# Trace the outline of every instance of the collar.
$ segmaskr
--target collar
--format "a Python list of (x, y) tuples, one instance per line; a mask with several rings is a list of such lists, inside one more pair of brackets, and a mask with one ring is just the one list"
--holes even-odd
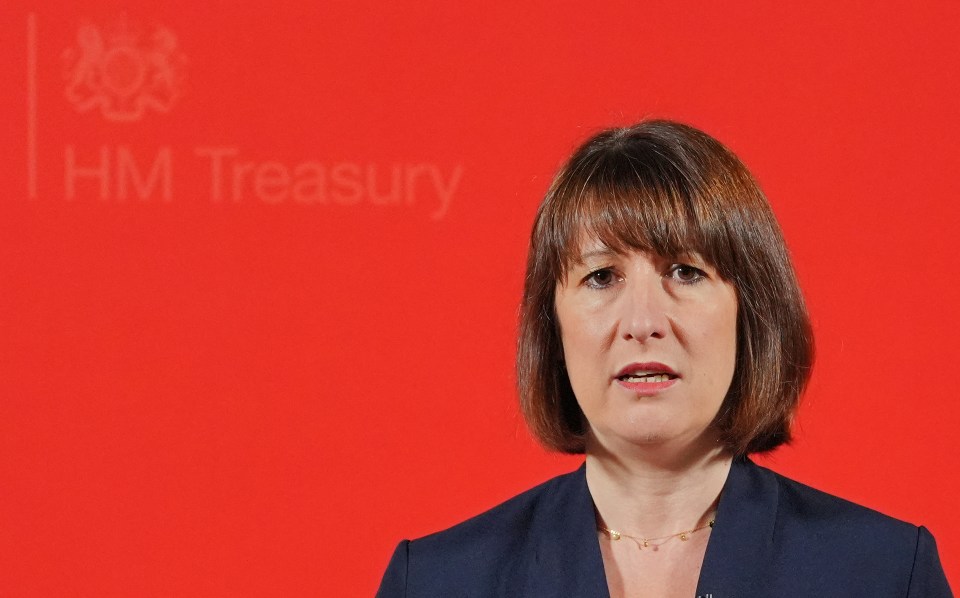
[[(596, 529), (594, 505), (586, 483), (585, 464), (573, 472), (557, 479), (549, 487), (531, 517), (530, 530), (534, 545), (521, 569), (526, 573), (513, 587), (523, 596), (585, 596), (603, 598), (609, 597)], [(715, 526), (711, 532), (697, 587), (697, 596), (704, 598), (735, 598), (762, 594), (759, 585), (773, 551), (773, 540), (778, 500), (778, 486), (775, 475), (746, 458), (738, 458), (733, 461), (719, 501)]]

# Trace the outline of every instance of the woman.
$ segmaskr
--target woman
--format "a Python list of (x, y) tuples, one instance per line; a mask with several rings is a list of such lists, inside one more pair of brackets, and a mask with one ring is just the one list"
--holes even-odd
[(693, 128), (664, 120), (601, 132), (581, 146), (557, 175), (539, 210), (532, 233), (522, 308), (517, 364), (521, 406), (533, 434), (550, 450), (585, 454), (585, 464), (575, 472), (554, 479), (449, 530), (399, 545), (384, 577), (378, 596), (625, 596), (738, 598), (776, 596), (951, 597), (930, 532), (798, 484), (750, 462), (747, 455), (771, 450), (790, 440), (790, 423), (812, 367), (813, 341), (805, 307), (778, 225), (762, 192), (741, 162), (716, 140)]

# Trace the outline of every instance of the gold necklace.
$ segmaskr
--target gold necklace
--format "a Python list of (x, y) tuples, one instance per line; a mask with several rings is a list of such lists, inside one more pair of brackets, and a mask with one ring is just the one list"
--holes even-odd
[[(687, 541), (690, 535), (698, 531), (708, 528), (713, 528), (715, 524), (715, 518), (711, 518), (707, 524), (688, 530), (664, 536), (652, 538), (645, 538), (634, 536), (608, 528), (602, 525), (598, 524), (598, 530), (607, 534), (613, 541), (617, 541), (624, 537), (634, 540), (638, 545), (641, 550), (645, 548), (652, 547), (655, 551), (662, 545), (668, 542), (674, 538), (678, 538), (682, 541)], [(657, 540), (662, 540), (659, 544)]]

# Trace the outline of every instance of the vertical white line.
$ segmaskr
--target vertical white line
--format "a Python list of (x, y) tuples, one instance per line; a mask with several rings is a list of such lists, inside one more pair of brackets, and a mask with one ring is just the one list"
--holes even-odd
[(27, 95), (27, 165), (28, 195), (29, 199), (37, 199), (37, 83), (36, 79), (37, 73), (37, 32), (36, 13), (29, 13), (27, 20)]

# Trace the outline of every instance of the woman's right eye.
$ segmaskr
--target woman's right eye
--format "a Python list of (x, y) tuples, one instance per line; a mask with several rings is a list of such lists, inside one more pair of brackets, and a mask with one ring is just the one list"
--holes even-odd
[(600, 289), (607, 288), (617, 281), (617, 278), (613, 271), (609, 268), (604, 268), (591, 272), (584, 280), (585, 284), (591, 288)]

